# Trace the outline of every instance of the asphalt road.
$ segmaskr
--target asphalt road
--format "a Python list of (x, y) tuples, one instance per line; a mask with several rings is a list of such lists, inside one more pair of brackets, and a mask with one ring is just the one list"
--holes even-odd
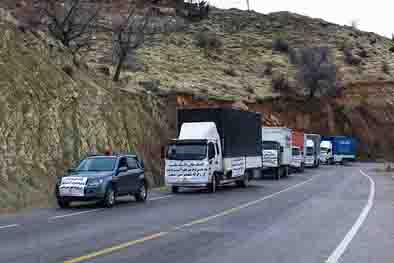
[(267, 179), (254, 181), (249, 188), (224, 187), (214, 194), (197, 191), (176, 194), (154, 192), (146, 204), (140, 204), (125, 198), (113, 209), (102, 209), (93, 205), (81, 206), (66, 210), (54, 209), (36, 209), (18, 215), (0, 216), (0, 262), (9, 263), (18, 262), (87, 262), (91, 263), (110, 262), (174, 263), (233, 262), (313, 263), (324, 262), (394, 263), (394, 180), (389, 176), (383, 176), (374, 172), (375, 164), (354, 164), (350, 166), (327, 166), (293, 175), (280, 181)]

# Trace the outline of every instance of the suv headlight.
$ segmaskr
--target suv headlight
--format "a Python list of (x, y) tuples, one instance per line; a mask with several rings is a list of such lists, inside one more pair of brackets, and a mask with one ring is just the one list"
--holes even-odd
[(104, 179), (89, 179), (87, 183), (87, 186), (97, 186), (101, 185), (104, 181)]

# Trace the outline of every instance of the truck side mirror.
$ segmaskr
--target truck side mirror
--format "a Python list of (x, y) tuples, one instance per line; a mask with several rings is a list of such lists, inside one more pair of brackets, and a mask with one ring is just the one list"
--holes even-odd
[(144, 162), (141, 158), (140, 163), (141, 166), (144, 170)]

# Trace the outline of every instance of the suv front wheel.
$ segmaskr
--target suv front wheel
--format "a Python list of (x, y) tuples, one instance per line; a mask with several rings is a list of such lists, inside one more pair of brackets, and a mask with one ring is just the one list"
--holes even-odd
[(143, 202), (147, 200), (148, 194), (148, 188), (146, 183), (144, 182), (143, 181), (140, 185), (140, 189), (139, 187), (138, 191), (134, 196), (137, 202)]
[(113, 207), (115, 205), (116, 199), (116, 195), (115, 191), (111, 185), (109, 185), (106, 191), (106, 193), (103, 201), (103, 205), (108, 208)]

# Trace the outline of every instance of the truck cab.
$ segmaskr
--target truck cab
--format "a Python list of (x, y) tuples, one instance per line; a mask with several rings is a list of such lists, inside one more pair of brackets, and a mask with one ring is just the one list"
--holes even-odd
[(320, 153), (321, 151), (320, 157), (320, 161), (323, 163), (327, 164), (331, 164), (334, 162), (333, 151), (333, 146), (331, 142), (332, 141), (329, 141), (323, 140), (320, 145)]
[(178, 192), (179, 187), (210, 187), (213, 175), (223, 170), (222, 155), (220, 142), (220, 138), (214, 123), (206, 122), (208, 123), (183, 123), (179, 138), (171, 141), (167, 147), (165, 175), (166, 179), (166, 184), (171, 186), (173, 192)]
[(316, 161), (315, 158), (315, 145), (313, 141), (308, 139), (307, 141), (306, 139), (305, 156), (305, 166), (307, 167), (311, 167), (315, 166)]
[(262, 130), (263, 152), (263, 172), (273, 172), (276, 180), (280, 179), (283, 176), (287, 176), (289, 172), (289, 168), (291, 164), (292, 156), (292, 146), (291, 139), (292, 133), (290, 129), (282, 127), (263, 127)]
[(290, 165), (292, 169), (298, 172), (303, 172), (304, 170), (305, 163), (304, 159), (304, 155), (300, 147), (294, 146), (292, 148), (292, 158), (291, 165)]

